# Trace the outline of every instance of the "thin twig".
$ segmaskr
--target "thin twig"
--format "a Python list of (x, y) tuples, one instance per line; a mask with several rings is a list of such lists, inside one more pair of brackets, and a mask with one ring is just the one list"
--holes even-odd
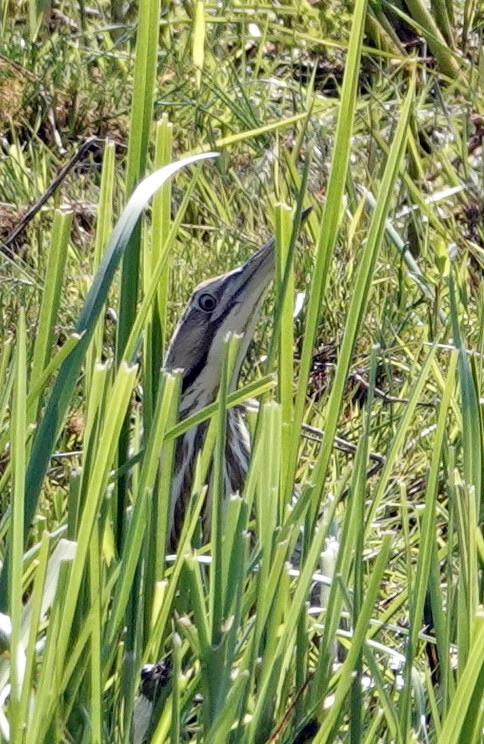
[(64, 167), (60, 171), (37, 201), (25, 212), (15, 227), (0, 244), (0, 250), (8, 254), (10, 257), (15, 258), (15, 253), (10, 246), (18, 237), (50, 198), (56, 191), (72, 170), (84, 157), (92, 148), (94, 144), (100, 147), (106, 143), (105, 139), (96, 136), (92, 136), (83, 143)]
[[(304, 423), (302, 425), (302, 435), (306, 438), (313, 441), (321, 442), (325, 434), (324, 430)], [(335, 436), (334, 441), (335, 448), (348, 454), (355, 454), (357, 450), (357, 445), (341, 437)], [(379, 467), (377, 469), (385, 464), (386, 458), (378, 452), (369, 452), (369, 459), (374, 461)], [(259, 402), (253, 399), (249, 399), (243, 404), (244, 408), (248, 409), (256, 413), (259, 409)], [(371, 474), (376, 471), (371, 470)]]
[[(409, 404), (409, 399), (397, 397), (389, 395), (382, 390), (376, 387), (373, 387), (374, 396), (389, 404)], [(370, 384), (358, 371), (350, 371), (347, 378), (347, 382), (355, 382), (362, 386), (366, 390), (370, 390)], [(333, 370), (336, 369), (337, 365), (331, 362), (316, 362), (316, 368), (323, 370), (328, 368)], [(417, 405), (423, 407), (435, 407), (432, 402), (417, 401)]]
[[(324, 437), (324, 430), (318, 428), (307, 424), (302, 424), (303, 432), (303, 436), (311, 440), (320, 442)], [(334, 437), (334, 442), (336, 449), (349, 454), (355, 454), (357, 450), (357, 445), (347, 440), (337, 436)], [(385, 457), (379, 453), (370, 451), (369, 456), (370, 459), (383, 465), (385, 462)]]

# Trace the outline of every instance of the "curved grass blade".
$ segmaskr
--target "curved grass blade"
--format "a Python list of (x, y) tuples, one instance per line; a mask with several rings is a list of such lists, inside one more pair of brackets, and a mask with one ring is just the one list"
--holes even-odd
[[(79, 373), (96, 326), (96, 322), (103, 307), (117, 268), (136, 225), (146, 204), (158, 189), (179, 170), (202, 160), (216, 157), (218, 153), (210, 152), (188, 157), (164, 167), (144, 179), (134, 191), (115, 227), (77, 323), (75, 331), (82, 337), (61, 367), (40, 425), (36, 433), (26, 474), (25, 491), (24, 529), (26, 535), (35, 513), (43, 482), (61, 423), (74, 390)], [(7, 608), (8, 570), (8, 555), (3, 566), (0, 578), (0, 607), (4, 612)]]

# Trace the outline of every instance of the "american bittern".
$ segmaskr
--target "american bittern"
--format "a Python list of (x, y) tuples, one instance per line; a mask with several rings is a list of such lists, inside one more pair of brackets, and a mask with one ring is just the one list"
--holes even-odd
[[(237, 384), (239, 374), (255, 329), (264, 297), (274, 274), (274, 239), (271, 239), (245, 263), (232, 271), (204, 282), (196, 287), (170, 342), (165, 362), (166, 370), (182, 370), (182, 388), (179, 414), (181, 420), (215, 401), (219, 387), (224, 351), (224, 340), (229, 332), (241, 336), (233, 377), (233, 386)], [(205, 423), (188, 431), (177, 443), (171, 495), (170, 534), (171, 547), (176, 548), (188, 502), (191, 496), (196, 459), (204, 440), (207, 424)], [(232, 408), (228, 410), (224, 475), (226, 495), (241, 493), (247, 471), (250, 451), (250, 437), (240, 409)], [(304, 219), (310, 210), (305, 210), (302, 215)]]
[[(182, 388), (179, 413), (181, 420), (213, 402), (219, 389), (224, 353), (224, 340), (229, 332), (241, 336), (233, 377), (235, 386), (258, 320), (261, 306), (270, 283), (274, 276), (275, 259), (273, 238), (245, 263), (232, 271), (198, 285), (194, 291), (170, 343), (165, 362), (166, 370), (182, 370)], [(206, 424), (202, 424), (188, 431), (178, 442), (172, 484), (170, 525), (170, 540), (172, 549), (176, 547), (188, 502), (191, 497), (196, 460), (204, 440)], [(250, 437), (241, 412), (238, 408), (230, 408), (227, 414), (225, 472), (225, 495), (241, 492), (247, 472), (250, 452)], [(144, 667), (141, 676), (141, 687), (134, 714), (134, 744), (145, 742), (160, 679), (166, 677), (165, 665), (161, 663)], [(304, 219), (311, 210), (305, 210), (301, 215)]]

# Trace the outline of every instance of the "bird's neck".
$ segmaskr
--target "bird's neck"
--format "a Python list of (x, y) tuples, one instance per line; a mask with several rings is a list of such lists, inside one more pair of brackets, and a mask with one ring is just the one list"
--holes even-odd
[(196, 381), (184, 391), (180, 399), (179, 412), (180, 421), (184, 419), (214, 402), (217, 394), (217, 390), (207, 390), (200, 382)]
[[(193, 427), (180, 437), (177, 443), (175, 457), (175, 466), (172, 480), (170, 525), (171, 547), (175, 551), (177, 542), (186, 513), (186, 509), (192, 493), (196, 462), (199, 453), (203, 447), (208, 423), (204, 422)], [(250, 436), (240, 407), (227, 410), (227, 418), (224, 473), (224, 487), (225, 497), (242, 492), (248, 470), (250, 451)], [(181, 413), (181, 417), (185, 418), (209, 403), (205, 402), (195, 406), (192, 400)], [(204, 523), (207, 528), (210, 522), (211, 502), (211, 489), (209, 484), (209, 492), (204, 511)]]

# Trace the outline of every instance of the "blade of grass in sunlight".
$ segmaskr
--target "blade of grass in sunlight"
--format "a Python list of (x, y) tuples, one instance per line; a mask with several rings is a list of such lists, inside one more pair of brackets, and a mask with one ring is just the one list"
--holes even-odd
[[(152, 211), (151, 247), (146, 246), (143, 256), (144, 280), (143, 294), (145, 302), (150, 293), (149, 288), (156, 278), (156, 292), (154, 301), (151, 306), (150, 317), (145, 334), (143, 368), (144, 373), (143, 387), (144, 391), (143, 404), (143, 416), (145, 431), (149, 432), (155, 404), (160, 372), (167, 343), (166, 327), (167, 304), (169, 289), (169, 274), (167, 258), (170, 250), (171, 184), (168, 180), (154, 197)], [(162, 167), (172, 161), (172, 126), (165, 115), (156, 127), (156, 146), (154, 162), (157, 168)], [(182, 218), (184, 211), (183, 206), (178, 209), (176, 224), (178, 229), (179, 224), (178, 217)], [(164, 256), (163, 271), (158, 275), (157, 266)], [(191, 195), (195, 183), (194, 178), (190, 183), (189, 191)], [(184, 194), (184, 205), (190, 199), (188, 191)], [(140, 318), (139, 312), (136, 319)]]
[(175, 452), (175, 442), (163, 442), (166, 431), (178, 417), (178, 408), (181, 380), (179, 375), (175, 376), (164, 373), (161, 380), (154, 419), (156, 423), (148, 439), (140, 475), (138, 491), (141, 497), (147, 491), (151, 496), (151, 518), (149, 539), (146, 540), (144, 580), (144, 643), (148, 643), (151, 626), (156, 585), (163, 577), (165, 572), (164, 559), (168, 537), (169, 516), (171, 512), (171, 481)]
[[(112, 230), (113, 218), (113, 205), (115, 174), (115, 143), (107, 141), (104, 150), (96, 228), (96, 236), (92, 267), (94, 273), (98, 270)], [(92, 341), (87, 351), (85, 367), (86, 371), (86, 395), (88, 395), (91, 387), (91, 379), (95, 365), (102, 355), (104, 328), (101, 319), (101, 314), (95, 330)]]
[[(282, 411), (282, 423), (283, 431), (282, 450), (288, 452), (291, 436), (291, 428), (293, 424), (293, 411), (294, 325), (293, 321), (294, 305), (294, 272), (292, 267), (287, 267), (287, 263), (292, 257), (289, 252), (291, 232), (291, 211), (282, 204), (276, 206), (276, 274), (277, 292), (281, 292), (286, 269), (290, 272), (281, 313), (281, 319), (279, 337), (279, 392)], [(286, 473), (284, 468), (281, 474), (283, 483), (286, 479)]]
[(100, 534), (99, 525), (95, 523), (90, 544), (88, 569), (89, 575), (90, 603), (92, 610), (90, 622), (91, 627), (89, 661), (90, 703), (91, 737), (93, 744), (101, 744), (103, 737), (103, 707), (102, 702), (103, 686), (101, 660), (102, 656), (102, 628), (103, 624), (102, 589), (102, 582), (101, 563), (99, 559), (100, 551)]
[[(73, 213), (71, 209), (62, 209), (55, 212), (52, 230), (52, 240), (48, 254), (48, 259), (45, 276), (44, 288), (40, 307), (38, 324), (34, 348), (31, 373), (32, 380), (38, 381), (49, 361), (54, 337), (54, 329), (61, 300), (70, 230), (72, 223)], [(41, 396), (37, 401), (37, 410), (31, 412), (37, 420), (42, 402)]]
[(263, 126), (225, 137), (219, 138), (215, 141), (215, 146), (220, 149), (233, 145), (239, 142), (257, 137), (265, 133), (287, 128), (296, 123), (307, 118), (307, 113), (300, 113), (282, 120), (277, 120)]
[[(333, 156), (317, 247), (316, 260), (309, 296), (305, 330), (299, 374), (299, 380), (294, 409), (294, 432), (299, 432), (303, 420), (307, 386), (318, 322), (321, 316), (321, 306), (326, 290), (329, 273), (329, 267), (338, 232), (342, 200), (349, 161), (353, 122), (356, 110), (358, 73), (367, 4), (365, 0), (359, 0), (355, 5), (351, 35), (345, 69), (338, 120), (333, 151)], [(288, 501), (294, 479), (299, 448), (299, 437), (295, 435), (292, 439), (289, 463), (287, 470), (286, 493), (286, 501)]]
[[(135, 62), (127, 160), (126, 181), (126, 192), (129, 197), (145, 173), (153, 112), (159, 35), (159, 24), (161, 0), (148, 0), (140, 5), (137, 32)], [(125, 348), (135, 321), (139, 290), (139, 282), (141, 259), (141, 224), (136, 224), (131, 232), (124, 251), (121, 267), (116, 344), (116, 363), (119, 365), (124, 357)], [(115, 532), (117, 548), (119, 549), (123, 540), (126, 526), (125, 515), (129, 500), (127, 479), (122, 476), (116, 486), (117, 506)], [(128, 419), (124, 424), (119, 443), (118, 465), (122, 466), (127, 458), (129, 446), (129, 424)]]
[(200, 88), (204, 64), (205, 28), (205, 7), (204, 0), (196, 0), (193, 27), (193, 36), (192, 57), (195, 70), (197, 86)]
[(354, 630), (351, 647), (343, 665), (331, 708), (325, 716), (320, 729), (315, 738), (315, 744), (324, 744), (329, 740), (340, 713), (341, 704), (351, 685), (352, 681), (354, 664), (358, 656), (366, 635), (367, 629), (373, 610), (378, 590), (389, 555), (391, 544), (391, 536), (387, 535), (382, 542), (381, 550), (376, 560), (359, 616), (358, 622)]
[(439, 474), (441, 467), (442, 450), (445, 433), (448, 422), (448, 411), (451, 397), (454, 392), (454, 382), (457, 359), (453, 355), (447, 374), (446, 388), (441, 402), (433, 448), (433, 455), (427, 485), (425, 497), (425, 510), (421, 523), (419, 556), (414, 583), (410, 591), (411, 604), (410, 609), (410, 633), (406, 650), (406, 683), (402, 692), (402, 697), (400, 715), (401, 724), (404, 731), (408, 730), (410, 714), (411, 690), (411, 674), (417, 647), (418, 635), (421, 627), (425, 601), (428, 594), (429, 573), (431, 568), (431, 558), (434, 545), (435, 526)]
[(21, 705), (22, 689), (26, 664), (25, 653), (21, 638), (22, 603), (23, 589), (23, 535), (25, 484), (24, 477), (26, 456), (25, 445), (25, 436), (27, 423), (26, 410), (26, 389), (27, 385), (25, 316), (21, 311), (18, 327), (16, 350), (15, 384), (13, 391), (11, 431), (13, 483), (12, 498), (12, 529), (10, 533), (10, 548), (12, 559), (10, 564), (9, 581), (9, 600), (11, 627), (10, 662), (10, 676), (11, 684), (9, 710), (11, 735), (15, 738), (19, 737), (25, 724), (22, 715), (25, 711)]
[(225, 703), (230, 675), (230, 667), (225, 656), (227, 635), (223, 629), (229, 618), (224, 617), (224, 606), (228, 589), (224, 582), (224, 564), (228, 558), (224, 553), (224, 524), (226, 513), (224, 505), (226, 455), (226, 433), (227, 429), (226, 412), (227, 397), (237, 360), (240, 342), (239, 337), (229, 336), (225, 343), (224, 358), (221, 381), (218, 397), (218, 411), (215, 419), (217, 431), (214, 453), (213, 474), (213, 490), (211, 494), (211, 536), (212, 558), (210, 580), (209, 611), (210, 623), (209, 647), (207, 647), (204, 660), (207, 678), (207, 725), (211, 725)]
[[(62, 364), (39, 428), (35, 436), (26, 473), (25, 504), (25, 528), (28, 529), (34, 516), (43, 481), (60, 425), (74, 390), (75, 384), (100, 312), (105, 302), (116, 269), (146, 203), (163, 183), (183, 167), (214, 156), (214, 152), (193, 156), (164, 167), (147, 178), (137, 187), (116, 225), (76, 326), (76, 332), (83, 337)], [(6, 563), (3, 567), (0, 579), (0, 608), (6, 609)]]
[(439, 738), (439, 744), (449, 744), (459, 741), (475, 744), (482, 738), (482, 682), (484, 674), (484, 626), (482, 609), (474, 618), (472, 641), (468, 660), (458, 684)]
[(477, 510), (481, 508), (482, 498), (481, 494), (482, 464), (481, 456), (482, 452), (482, 429), (475, 383), (470, 363), (462, 339), (459, 323), (454, 280), (450, 274), (449, 280), (451, 307), (451, 314), (454, 343), (459, 352), (459, 378), (461, 389), (462, 431), (464, 438), (463, 450), (464, 462), (464, 475), (467, 485), (473, 487)]
[(385, 229), (385, 223), (393, 194), (405, 148), (408, 122), (414, 95), (415, 85), (414, 80), (409, 88), (392, 144), (382, 180), (380, 192), (370, 224), (366, 241), (360, 261), (360, 266), (349, 308), (336, 371), (331, 393), (327, 419), (325, 436), (317, 464), (314, 478), (316, 485), (314, 491), (312, 509), (314, 518), (318, 512), (320, 499), (331, 452), (333, 439), (336, 433), (344, 387), (348, 373), (354, 347), (367, 305), (371, 282), (378, 252), (381, 246)]
[[(148, 151), (148, 145), (152, 120), (157, 51), (159, 34), (160, 0), (147, 0), (140, 7), (136, 49), (134, 79), (134, 92), (131, 110), (130, 135), (128, 148), (126, 182), (126, 192), (129, 197), (145, 173)], [(121, 283), (118, 319), (117, 358), (119, 364), (135, 317), (137, 299), (140, 256), (140, 228), (133, 230), (127, 244), (121, 274)]]
[[(136, 368), (129, 368), (123, 365), (119, 370), (113, 383), (106, 409), (105, 425), (100, 435), (103, 446), (93, 464), (89, 479), (89, 486), (86, 490), (86, 500), (78, 521), (77, 539), (78, 547), (70, 572), (65, 575), (64, 598), (62, 605), (58, 604), (58, 613), (59, 623), (56, 629), (55, 643), (48, 641), (48, 647), (44, 661), (45, 668), (52, 668), (58, 679), (62, 679), (60, 673), (64, 668), (71, 633), (75, 630), (74, 619), (77, 607), (77, 602), (86, 565), (92, 532), (107, 481), (110, 467), (113, 461), (116, 450), (117, 440), (136, 378)], [(53, 712), (53, 701), (47, 693), (44, 698), (39, 696), (34, 714), (33, 724), (37, 739), (42, 738), (47, 732)], [(63, 685), (70, 681), (64, 677)]]

